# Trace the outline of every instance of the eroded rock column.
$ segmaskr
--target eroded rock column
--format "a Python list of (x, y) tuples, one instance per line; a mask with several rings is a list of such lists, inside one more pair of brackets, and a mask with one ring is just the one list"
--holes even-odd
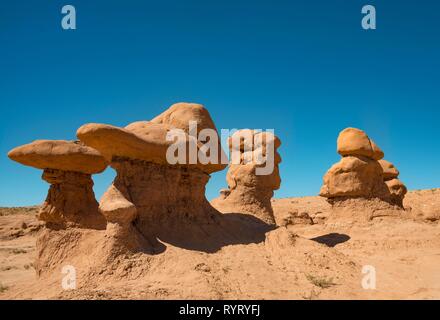
[[(281, 145), (280, 140), (272, 134), (267, 132), (256, 132), (246, 129), (238, 131), (232, 135), (228, 141), (231, 152), (231, 163), (229, 167), (226, 179), (228, 184), (228, 189), (221, 191), (221, 196), (211, 202), (217, 209), (223, 212), (236, 213), (243, 213), (250, 214), (263, 221), (269, 224), (275, 224), (271, 200), (275, 190), (279, 189), (281, 182), (278, 165), (282, 161), (276, 149)], [(261, 169), (268, 166), (266, 171)]]
[[(211, 173), (221, 170), (227, 166), (220, 161), (222, 151), (216, 129), (208, 112), (203, 106), (195, 104), (178, 103), (151, 121), (137, 121), (123, 128), (102, 124), (89, 124), (79, 128), (77, 135), (80, 140), (101, 152), (115, 170), (117, 175), (111, 186), (100, 201), (100, 210), (108, 221), (107, 230), (109, 235), (118, 238), (123, 242), (131, 234), (138, 232), (148, 239), (154, 239), (158, 230), (168, 226), (176, 226), (198, 222), (209, 223), (219, 213), (210, 205), (205, 196), (205, 188)], [(208, 130), (211, 135), (209, 141), (213, 141), (213, 146), (219, 149), (219, 158), (203, 163), (199, 161), (198, 152), (206, 141), (199, 141), (197, 135), (203, 130)], [(183, 162), (172, 163), (168, 157), (170, 148), (176, 145), (176, 141), (169, 139), (170, 132), (175, 134), (177, 130), (180, 138), (178, 145), (183, 147)], [(195, 162), (189, 162), (190, 150), (197, 152)], [(193, 133), (192, 124), (197, 125)]]
[(396, 167), (391, 163), (385, 160), (380, 160), (379, 162), (383, 170), (383, 177), (384, 181), (388, 188), (390, 195), (390, 201), (394, 204), (403, 207), (403, 200), (407, 192), (407, 189), (403, 182), (398, 179), (399, 174), (400, 174)]

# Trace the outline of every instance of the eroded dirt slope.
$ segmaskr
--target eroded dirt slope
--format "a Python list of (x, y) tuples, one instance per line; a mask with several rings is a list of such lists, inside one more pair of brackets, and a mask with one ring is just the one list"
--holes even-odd
[[(89, 235), (83, 235), (83, 240), (78, 245), (78, 250), (85, 250), (83, 259), (65, 262), (78, 264), (77, 290), (66, 291), (61, 288), (62, 272), (56, 268), (47, 276), (37, 280), (32, 264), (35, 254), (35, 241), (41, 226), (34, 217), (36, 208), (0, 209), (0, 298), (109, 299), (131, 298), (136, 299), (262, 299), (440, 299), (440, 226), (437, 219), (440, 215), (440, 189), (411, 191), (405, 199), (405, 211), (391, 211), (385, 208), (362, 207), (357, 202), (342, 210), (333, 208), (321, 197), (274, 199), (273, 204), (276, 219), (280, 227), (270, 230), (252, 242), (238, 242), (221, 246), (213, 252), (204, 251), (202, 244), (195, 250), (181, 245), (177, 242), (169, 243), (162, 241), (163, 250), (159, 253), (152, 255), (140, 253), (119, 258), (98, 270), (86, 273), (81, 272), (105, 247), (105, 231), (97, 231)], [(377, 272), (376, 290), (364, 290), (361, 285), (362, 269), (366, 265), (373, 266)]]

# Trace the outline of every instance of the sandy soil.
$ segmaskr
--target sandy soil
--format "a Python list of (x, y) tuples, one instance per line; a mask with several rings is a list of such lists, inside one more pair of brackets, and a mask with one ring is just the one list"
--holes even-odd
[[(163, 241), (164, 250), (158, 254), (150, 255), (140, 253), (120, 259), (96, 271), (92, 278), (82, 279), (82, 273), (78, 271), (77, 290), (65, 290), (61, 289), (62, 271), (55, 268), (52, 275), (38, 279), (32, 264), (35, 257), (35, 244), (38, 233), (42, 230), (41, 225), (35, 218), (36, 208), (0, 209), (0, 299), (440, 299), (440, 203), (440, 189), (411, 191), (405, 199), (405, 210), (392, 210), (378, 207), (374, 204), (361, 205), (355, 202), (342, 209), (331, 207), (324, 199), (317, 197), (274, 199), (273, 204), (277, 223), (281, 226), (262, 235), (260, 239), (253, 242), (224, 245), (214, 252), (195, 250)], [(361, 284), (365, 276), (361, 271), (365, 265), (374, 266), (376, 273), (376, 290), (365, 290)], [(96, 232), (82, 245), (91, 250), (87, 257), (91, 261), (99, 248), (102, 233)]]

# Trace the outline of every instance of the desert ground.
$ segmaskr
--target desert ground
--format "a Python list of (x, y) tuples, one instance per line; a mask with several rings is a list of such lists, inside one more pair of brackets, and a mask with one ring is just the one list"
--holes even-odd
[[(160, 240), (163, 250), (153, 254), (139, 253), (119, 258), (87, 273), (87, 278), (79, 269), (76, 290), (63, 290), (61, 284), (63, 276), (58, 265), (45, 275), (38, 277), (34, 268), (37, 236), (44, 230), (43, 224), (35, 218), (38, 207), (0, 209), (0, 299), (7, 299), (440, 299), (440, 189), (410, 191), (404, 199), (404, 210), (394, 210), (373, 202), (349, 203), (340, 208), (331, 205), (322, 197), (285, 198), (272, 200), (277, 226), (261, 232), (253, 238), (222, 243), (215, 248), (187, 246), (177, 241)], [(79, 263), (60, 256), (56, 258), (81, 267), (92, 265), (91, 261), (99, 258), (101, 240), (95, 234), (80, 246), (88, 252)], [(376, 289), (364, 289), (361, 284), (364, 276), (362, 269), (365, 265), (374, 266), (376, 273)]]

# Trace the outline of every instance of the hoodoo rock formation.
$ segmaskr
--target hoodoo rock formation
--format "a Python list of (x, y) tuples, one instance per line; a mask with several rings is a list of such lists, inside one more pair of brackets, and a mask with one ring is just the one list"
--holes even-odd
[[(9, 157), (19, 163), (44, 170), (43, 179), (51, 184), (48, 196), (38, 216), (47, 223), (37, 240), (37, 259), (34, 264), (38, 275), (50, 277), (53, 270), (61, 265), (75, 265), (82, 277), (91, 281), (106, 270), (111, 274), (110, 265), (117, 269), (122, 257), (146, 254), (145, 258), (163, 252), (166, 247), (165, 243), (188, 249), (215, 252), (225, 245), (236, 243), (252, 243), (264, 241), (264, 233), (273, 228), (262, 221), (251, 216), (238, 214), (223, 214), (212, 207), (205, 196), (205, 188), (211, 173), (222, 170), (227, 166), (226, 156), (223, 152), (217, 130), (207, 110), (199, 104), (177, 103), (151, 121), (137, 121), (123, 128), (105, 124), (87, 124), (77, 129), (78, 142), (41, 140), (16, 148), (9, 153)], [(103, 171), (109, 164), (118, 174), (98, 204), (94, 195), (91, 175)]]
[[(99, 151), (116, 171), (117, 175), (113, 183), (101, 199), (99, 208), (108, 221), (107, 231), (116, 237), (123, 238), (138, 232), (147, 239), (152, 239), (157, 236), (163, 226), (185, 221), (209, 222), (219, 213), (211, 207), (205, 196), (205, 187), (212, 173), (223, 169), (227, 166), (220, 163), (221, 152), (216, 161), (201, 163), (198, 158), (191, 163), (190, 158), (190, 150), (199, 151), (205, 141), (200, 141), (190, 133), (190, 122), (197, 124), (197, 133), (204, 129), (212, 129), (217, 134), (215, 126), (208, 112), (203, 106), (196, 104), (179, 103), (174, 105), (162, 114), (151, 121), (139, 121), (122, 128), (100, 124), (86, 124), (77, 131), (78, 138), (87, 145)], [(184, 133), (183, 138), (185, 161), (171, 165), (167, 153), (174, 141), (166, 137), (174, 129), (181, 129)], [(216, 135), (217, 141), (215, 146), (221, 150), (220, 141)]]
[(337, 151), (342, 157), (341, 161), (332, 166), (324, 176), (324, 183), (319, 194), (327, 199), (331, 202), (353, 198), (370, 199), (377, 198), (396, 205), (402, 206), (402, 202), (406, 189), (401, 182), (395, 179), (397, 176), (393, 166), (382, 159), (384, 155), (383, 151), (372, 141), (364, 131), (354, 128), (345, 128), (339, 135), (337, 142)]
[[(220, 197), (212, 201), (213, 206), (223, 212), (238, 212), (252, 215), (269, 224), (275, 224), (271, 200), (274, 190), (279, 189), (281, 182), (278, 165), (282, 161), (277, 151), (281, 143), (278, 137), (268, 132), (257, 132), (247, 129), (236, 131), (228, 140), (229, 147), (231, 154), (231, 161), (226, 179), (228, 184), (228, 189), (222, 189), (220, 192)], [(269, 165), (272, 161), (271, 171), (258, 173), (258, 170)]]
[(388, 188), (390, 194), (390, 198), (391, 202), (399, 206), (403, 207), (403, 200), (407, 192), (407, 188), (398, 178), (399, 172), (395, 166), (391, 163), (385, 160), (378, 160), (383, 170), (383, 178)]
[(107, 163), (98, 151), (88, 147), (79, 142), (58, 140), (37, 140), (32, 143), (15, 148), (8, 153), (9, 158), (22, 164), (43, 170), (42, 178), (51, 185), (47, 197), (38, 214), (40, 220), (44, 220), (49, 228), (65, 228), (70, 226), (101, 229), (105, 227), (105, 220), (98, 210), (98, 205), (93, 190), (92, 174), (99, 173), (105, 170)]

